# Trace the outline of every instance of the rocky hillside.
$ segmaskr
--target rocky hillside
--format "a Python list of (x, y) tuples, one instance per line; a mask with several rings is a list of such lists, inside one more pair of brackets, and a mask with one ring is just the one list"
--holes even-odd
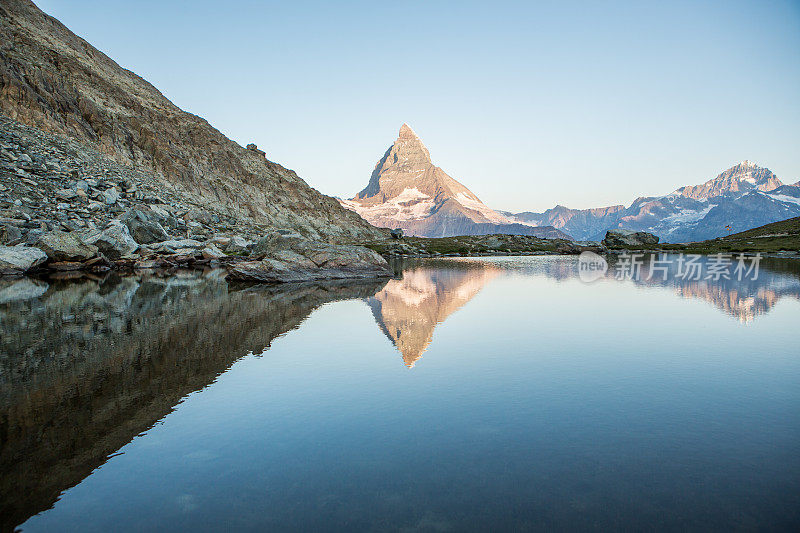
[(650, 232), (660, 237), (664, 242), (681, 243), (707, 240), (800, 215), (800, 188), (797, 184), (785, 186), (770, 170), (749, 161), (743, 161), (702, 184), (682, 187), (664, 196), (638, 198), (628, 207), (618, 205), (604, 208), (577, 210), (559, 206), (541, 213), (527, 212), (505, 215), (522, 223), (537, 225), (551, 225), (581, 240), (601, 240), (608, 229), (624, 229)]
[(201, 118), (181, 110), (144, 79), (123, 68), (27, 0), (2, 0), (0, 11), (0, 112), (14, 120), (47, 132), (69, 137), (95, 148), (111, 160), (131, 170), (149, 174), (160, 187), (185, 203), (201, 206), (214, 217), (251, 225), (291, 229), (311, 238), (325, 240), (374, 238), (381, 234), (352, 211), (342, 209), (336, 201), (311, 188), (292, 171), (270, 161), (254, 146), (244, 148), (227, 138)]
[(568, 235), (553, 228), (533, 227), (515, 222), (487, 206), (470, 190), (433, 164), (428, 150), (417, 135), (407, 124), (403, 124), (397, 139), (378, 162), (365, 189), (350, 200), (342, 200), (342, 205), (355, 211), (377, 227), (402, 228), (409, 235), (432, 237), (441, 237), (463, 235), (482, 235), (499, 233), (529, 235), (547, 238), (570, 239)]

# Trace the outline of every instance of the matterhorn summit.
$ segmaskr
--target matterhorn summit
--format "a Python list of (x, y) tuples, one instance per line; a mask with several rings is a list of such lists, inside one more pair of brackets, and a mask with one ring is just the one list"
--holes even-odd
[(373, 225), (381, 227), (401, 228), (409, 235), (432, 237), (501, 233), (524, 234), (550, 238), (568, 238), (570, 237), (550, 227), (534, 227), (517, 223), (487, 206), (470, 190), (433, 164), (429, 151), (411, 127), (404, 123), (401, 127), (397, 138), (376, 165), (367, 186), (351, 200), (341, 200), (342, 205), (357, 212)]

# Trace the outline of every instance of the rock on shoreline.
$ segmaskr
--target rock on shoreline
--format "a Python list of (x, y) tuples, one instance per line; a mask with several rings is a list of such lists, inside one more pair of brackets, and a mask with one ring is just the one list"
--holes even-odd
[(228, 277), (231, 279), (267, 282), (279, 282), (286, 281), (299, 282), (320, 279), (359, 279), (392, 275), (387, 261), (374, 251), (358, 246), (333, 245), (294, 238), (287, 238), (280, 236), (269, 236), (262, 240), (271, 239), (270, 245), (259, 242), (264, 247), (271, 246), (260, 260), (238, 262), (230, 266)]

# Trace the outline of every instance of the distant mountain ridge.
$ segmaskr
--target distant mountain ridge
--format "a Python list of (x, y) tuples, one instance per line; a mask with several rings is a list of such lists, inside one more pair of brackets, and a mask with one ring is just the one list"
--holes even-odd
[(408, 124), (402, 124), (397, 139), (378, 162), (366, 187), (352, 199), (340, 201), (343, 206), (355, 211), (376, 227), (401, 228), (410, 235), (429, 237), (437, 237), (499, 233), (534, 235), (539, 237), (571, 239), (569, 235), (550, 227), (536, 227), (513, 220), (485, 205), (474, 193), (432, 163), (429, 151)]
[(653, 233), (666, 242), (692, 242), (720, 237), (735, 231), (741, 231), (800, 215), (800, 182), (785, 186), (773, 172), (750, 161), (743, 161), (702, 184), (682, 187), (665, 196), (637, 198), (628, 208), (622, 205), (599, 208), (578, 210), (560, 206), (541, 212), (501, 213), (515, 221), (536, 226), (552, 226), (568, 233), (579, 240), (601, 240), (608, 229), (622, 228)]

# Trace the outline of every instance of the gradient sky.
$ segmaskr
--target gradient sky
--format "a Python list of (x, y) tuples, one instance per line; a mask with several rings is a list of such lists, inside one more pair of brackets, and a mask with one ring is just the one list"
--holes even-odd
[(580, 208), (628, 203), (638, 196), (665, 194), (684, 184), (701, 183), (745, 158), (772, 169), (785, 183), (800, 180), (800, 2), (520, 2), (309, 2), (97, 0), (39, 0), (36, 4), (125, 67), (148, 79), (179, 107), (199, 115), (240, 144), (256, 142), (271, 159), (293, 169), (310, 184), (326, 194), (350, 197), (364, 187), (377, 160), (395, 139), (401, 123), (408, 122), (428, 146), (434, 162), (497, 210), (542, 210), (557, 204)]

